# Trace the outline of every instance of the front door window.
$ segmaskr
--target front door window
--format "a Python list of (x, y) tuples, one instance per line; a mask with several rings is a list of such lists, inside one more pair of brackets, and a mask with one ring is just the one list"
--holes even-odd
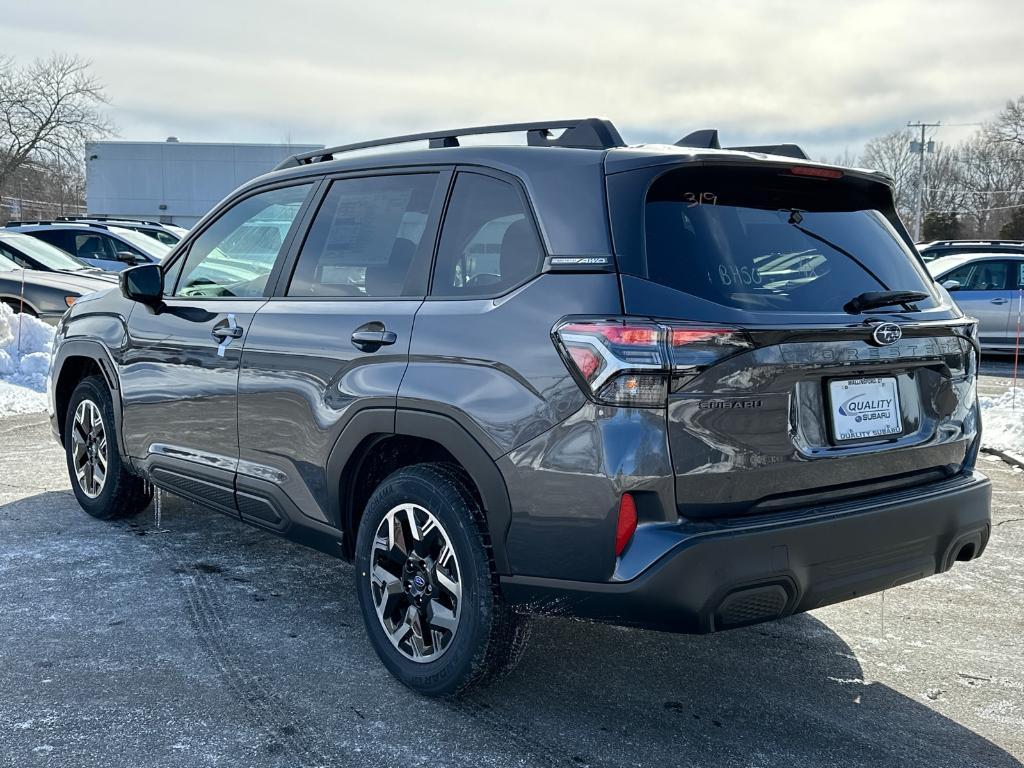
[(271, 190), (245, 198), (235, 205), (204, 231), (191, 245), (173, 295), (179, 297), (224, 297), (249, 298), (263, 296), (270, 273), (312, 185), (305, 184)]

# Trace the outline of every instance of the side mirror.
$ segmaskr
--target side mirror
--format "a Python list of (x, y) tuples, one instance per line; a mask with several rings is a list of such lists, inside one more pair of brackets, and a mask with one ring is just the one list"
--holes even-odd
[(955, 280), (947, 280), (940, 283), (947, 291), (951, 292), (956, 291), (961, 289), (961, 283)]
[(128, 299), (152, 306), (157, 305), (162, 301), (163, 291), (163, 275), (159, 264), (144, 264), (125, 269), (119, 273), (119, 283), (122, 294)]

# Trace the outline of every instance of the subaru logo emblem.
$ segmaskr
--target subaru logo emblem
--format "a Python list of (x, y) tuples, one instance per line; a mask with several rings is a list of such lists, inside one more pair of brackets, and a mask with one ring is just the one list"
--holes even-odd
[(872, 336), (875, 344), (879, 346), (886, 346), (894, 344), (902, 339), (902, 331), (900, 327), (893, 323), (881, 323), (874, 327)]

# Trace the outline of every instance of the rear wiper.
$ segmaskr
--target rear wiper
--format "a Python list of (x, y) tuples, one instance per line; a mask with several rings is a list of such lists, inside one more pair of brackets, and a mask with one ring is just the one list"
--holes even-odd
[(843, 306), (845, 311), (852, 314), (857, 314), (867, 310), (881, 307), (899, 305), (910, 311), (918, 311), (914, 303), (929, 298), (929, 294), (921, 291), (897, 290), (885, 290), (887, 291), (867, 292), (858, 295)]
[(789, 209), (788, 223), (804, 234), (822, 243), (850, 259), (860, 267), (878, 283), (882, 288), (887, 288), (886, 284), (864, 262), (857, 258), (854, 254), (828, 239), (816, 233), (801, 225), (804, 217), (799, 209)]

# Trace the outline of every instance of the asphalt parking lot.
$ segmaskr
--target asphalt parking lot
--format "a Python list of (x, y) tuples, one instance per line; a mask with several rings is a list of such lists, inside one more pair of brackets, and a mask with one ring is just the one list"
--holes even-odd
[[(465, 766), (909, 766), (1019, 766), (1024, 758), (1024, 474), (989, 456), (981, 463), (994, 482), (994, 529), (985, 557), (937, 577), (791, 619), (713, 636), (689, 637), (590, 625), (552, 618), (538, 619), (524, 662), (508, 680), (456, 703), (418, 699), (394, 682), (379, 664), (362, 631), (348, 565), (223, 518), (194, 504), (164, 496), (161, 533), (149, 513), (127, 522), (101, 523), (80, 512), (68, 488), (61, 451), (50, 437), (44, 415), (0, 419), (0, 765), (7, 766)], [(988, 367), (983, 389), (1003, 387), (1010, 371), (1001, 363)]]

